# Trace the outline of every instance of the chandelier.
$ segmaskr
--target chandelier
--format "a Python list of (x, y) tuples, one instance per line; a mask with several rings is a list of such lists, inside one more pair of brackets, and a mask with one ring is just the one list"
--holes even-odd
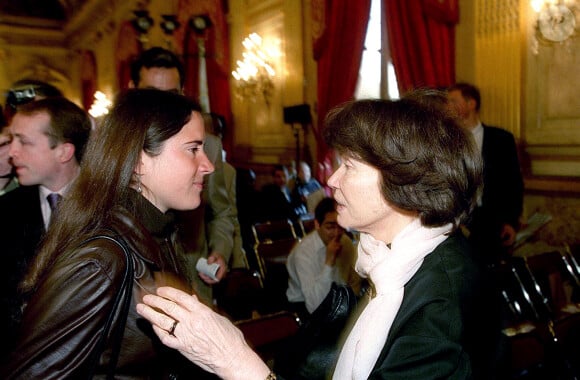
[(256, 33), (252, 33), (243, 40), (244, 51), (242, 55), (243, 59), (236, 62), (237, 66), (232, 75), (236, 81), (236, 95), (242, 99), (250, 99), (254, 101), (258, 95), (263, 96), (265, 102), (269, 106), (274, 87), (273, 79), (275, 75), (275, 71), (272, 65), (273, 54), (265, 49), (262, 45), (262, 38)]

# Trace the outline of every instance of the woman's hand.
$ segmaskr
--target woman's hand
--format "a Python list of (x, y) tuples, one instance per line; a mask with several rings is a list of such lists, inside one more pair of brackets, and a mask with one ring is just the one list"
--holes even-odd
[(196, 297), (174, 288), (168, 287), (159, 287), (156, 295), (145, 295), (142, 303), (137, 304), (137, 312), (152, 323), (155, 332), (164, 344), (179, 351), (187, 358), (204, 369), (215, 374), (224, 379), (265, 379), (270, 372), (268, 367), (246, 343), (242, 333), (230, 321), (214, 312), (202, 303)]

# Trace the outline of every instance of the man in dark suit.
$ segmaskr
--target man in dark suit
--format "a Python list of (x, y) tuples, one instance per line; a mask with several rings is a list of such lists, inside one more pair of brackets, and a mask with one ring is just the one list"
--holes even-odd
[(514, 136), (506, 130), (481, 123), (479, 113), (481, 102), (480, 93), (476, 86), (466, 83), (458, 83), (448, 88), (448, 98), (458, 117), (459, 123), (467, 130), (471, 132), (480, 151), (484, 162), (484, 182), (483, 193), (478, 202), (478, 206), (474, 212), (470, 223), (467, 227), (470, 239), (474, 246), (475, 250), (488, 265), (493, 265), (507, 253), (515, 240), (516, 233), (520, 225), (519, 219), (521, 215), (523, 206), (523, 183)]
[(260, 219), (264, 221), (273, 220), (289, 219), (296, 222), (301, 214), (306, 214), (306, 210), (299, 199), (293, 198), (292, 190), (289, 186), (289, 176), (287, 168), (283, 165), (275, 165), (272, 171), (272, 183), (267, 184), (262, 187), (261, 192), (262, 202), (260, 215)]
[(79, 172), (82, 155), (91, 130), (91, 123), (87, 113), (70, 101), (62, 97), (52, 97), (19, 105), (11, 121), (10, 129), (13, 137), (9, 150), (10, 158), (21, 186), (0, 198), (0, 238), (2, 254), (2, 267), (0, 292), (1, 314), (0, 326), (7, 330), (3, 341), (2, 354), (7, 350), (11, 340), (7, 338), (14, 332), (19, 319), (21, 300), (17, 288), (33, 258), (52, 216), (52, 211), (58, 202), (58, 198), (66, 195), (66, 191)]

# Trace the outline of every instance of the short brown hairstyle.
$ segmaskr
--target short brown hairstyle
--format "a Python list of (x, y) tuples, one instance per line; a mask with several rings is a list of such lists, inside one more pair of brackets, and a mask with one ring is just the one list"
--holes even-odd
[(470, 99), (474, 100), (476, 104), (476, 111), (480, 111), (481, 101), (481, 97), (479, 89), (474, 85), (464, 82), (459, 82), (449, 87), (447, 91), (460, 91), (463, 98)]
[(398, 101), (378, 100), (364, 100), (348, 102), (330, 111), (326, 119), (326, 126), (323, 133), (326, 143), (341, 154), (364, 162), (378, 169), (382, 179), (381, 188), (384, 199), (391, 204), (404, 210), (418, 212), (423, 226), (434, 227), (452, 223), (456, 227), (465, 220), (475, 206), (481, 183), (482, 163), (473, 141), (456, 123), (443, 112), (414, 100), (404, 99)]
[(122, 203), (130, 213), (135, 214), (136, 201), (128, 194), (134, 191), (131, 187), (135, 180), (134, 171), (140, 160), (142, 151), (152, 157), (161, 154), (166, 141), (180, 132), (189, 121), (193, 112), (201, 112), (200, 106), (189, 98), (171, 92), (154, 89), (130, 89), (118, 95), (110, 112), (91, 137), (87, 147), (86, 158), (81, 165), (81, 171), (59, 208), (59, 216), (50, 225), (51, 230), (48, 234), (31, 266), (31, 270), (22, 283), (22, 290), (26, 292), (33, 290), (43, 273), (49, 269), (57, 258), (62, 259), (73, 253), (75, 248), (88, 238), (97, 234), (109, 225), (112, 209)]
[(70, 143), (74, 145), (75, 149), (75, 159), (80, 163), (84, 154), (85, 148), (91, 132), (91, 122), (88, 114), (74, 103), (63, 97), (50, 97), (17, 106), (17, 114), (31, 115), (39, 113), (45, 113), (49, 115), (50, 119), (49, 129), (45, 131), (52, 148), (61, 143)]

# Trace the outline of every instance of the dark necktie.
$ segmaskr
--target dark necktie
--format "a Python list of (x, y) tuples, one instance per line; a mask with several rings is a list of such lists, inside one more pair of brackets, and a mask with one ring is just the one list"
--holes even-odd
[(47, 196), (47, 200), (51, 210), (51, 216), (55, 211), (56, 209), (62, 198), (62, 197), (60, 194), (56, 193), (52, 193)]

